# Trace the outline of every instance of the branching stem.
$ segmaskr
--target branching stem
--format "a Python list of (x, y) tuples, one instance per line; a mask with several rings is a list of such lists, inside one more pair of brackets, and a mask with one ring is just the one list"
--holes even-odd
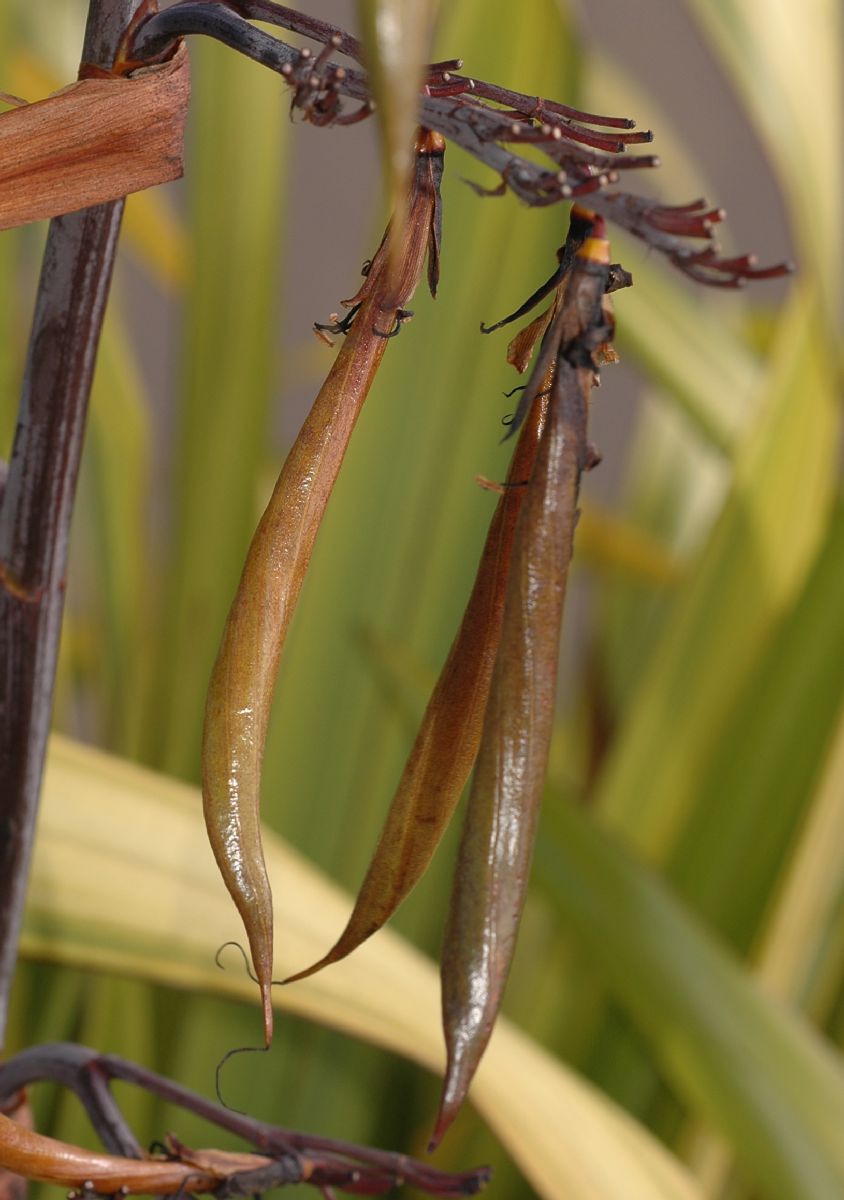
[[(108, 1088), (113, 1080), (128, 1082), (249, 1142), (258, 1152), (278, 1161), (292, 1177), (297, 1161), (302, 1169), (297, 1177), (319, 1187), (353, 1185), (357, 1193), (380, 1194), (402, 1181), (435, 1197), (459, 1197), (478, 1193), (490, 1177), (487, 1167), (460, 1173), (446, 1173), (403, 1155), (285, 1129), (252, 1118), (223, 1107), (128, 1060), (73, 1044), (54, 1043), (27, 1050), (0, 1066), (0, 1104), (31, 1083), (50, 1081), (71, 1089), (80, 1099), (98, 1136), (110, 1152), (138, 1158), (137, 1144)], [(254, 1179), (244, 1178), (244, 1191), (239, 1191), (237, 1181), (227, 1180), (225, 1195), (251, 1194), (261, 1189)]]

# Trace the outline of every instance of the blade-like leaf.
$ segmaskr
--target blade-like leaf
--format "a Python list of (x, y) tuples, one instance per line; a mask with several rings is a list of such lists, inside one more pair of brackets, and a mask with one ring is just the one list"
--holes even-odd
[(844, 712), (840, 716), (809, 815), (794, 848), (791, 864), (774, 896), (773, 908), (759, 954), (757, 973), (768, 989), (821, 1016), (830, 1010), (844, 964), (844, 943), (841, 936), (841, 917), (844, 888), (841, 866), (841, 847), (844, 842)]
[(172, 441), (176, 475), (164, 605), (153, 679), (145, 751), (147, 757), (191, 777), (198, 774), (203, 697), (228, 607), (255, 522), (257, 476), (266, 459), (266, 416), (277, 369), (277, 274), (267, 266), (276, 263), (283, 215), (282, 170), (287, 120), (274, 80), (223, 48), (203, 42), (190, 48), (194, 87), (188, 131), (187, 180), (189, 207), (186, 224), (191, 270), (186, 297), (182, 385)]
[(728, 714), (765, 646), (767, 636), (804, 581), (828, 518), (837, 465), (835, 448), (840, 419), (828, 355), (811, 290), (796, 289), (779, 325), (778, 345), (760, 401), (763, 412), (748, 432), (736, 460), (732, 491), (698, 563), (677, 598), (599, 783), (598, 802), (611, 825), (627, 830), (641, 848), (656, 856), (666, 853), (688, 817), (706, 755), (725, 727)]
[[(238, 971), (220, 972), (213, 963), (219, 942), (237, 934), (237, 920), (205, 842), (197, 790), (57, 737), (52, 742), (23, 943), (25, 954), (251, 1000), (255, 985)], [(474, 1100), (539, 1192), (550, 1200), (703, 1200), (685, 1169), (640, 1126), (503, 1020), (477, 1078)], [(434, 1070), (440, 1066), (437, 975), (433, 964), (388, 930), (333, 970), (275, 995), (285, 1007), (386, 1047)], [(348, 909), (349, 898), (267, 831), (265, 845), (271, 870), (289, 882), (276, 909), (277, 924), (284, 932), (275, 970), (288, 970), (325, 942)], [(209, 1084), (215, 1070), (211, 1055), (207, 1065)]]
[(745, 1172), (766, 1200), (836, 1200), (844, 1190), (844, 1151), (839, 1116), (844, 1107), (844, 1064), (830, 1045), (825, 1045), (809, 1026), (762, 991), (736, 961), (695, 922), (657, 879), (598, 829), (588, 816), (561, 800), (549, 809), (553, 836), (538, 845), (539, 878), (567, 924), (647, 1038), (669, 1078), (692, 1107), (728, 1138)]
[(844, 506), (838, 505), (815, 565), (797, 602), (780, 627), (732, 713), (729, 724), (699, 779), (694, 811), (673, 852), (668, 869), (681, 894), (739, 949), (750, 950), (795, 836), (807, 815), (815, 783), (829, 748), (844, 697), (844, 621)]
[[(127, 198), (121, 232), (121, 249), (125, 246), (136, 258), (139, 264), (163, 290), (168, 291), (183, 284), (186, 276), (186, 238), (183, 224), (168, 201), (166, 187), (133, 193)], [(33, 101), (56, 91), (68, 82), (51, 71), (25, 48), (18, 48), (3, 78), (6, 86), (15, 94)]]
[(838, 0), (814, 0), (799, 6), (782, 2), (772, 4), (767, 0), (686, 0), (737, 87), (776, 168), (789, 206), (798, 253), (798, 267), (819, 280), (824, 298), (821, 321), (828, 322), (830, 334), (841, 303), (842, 185), (844, 166), (840, 152), (844, 122), (840, 94), (844, 48), (844, 20)]

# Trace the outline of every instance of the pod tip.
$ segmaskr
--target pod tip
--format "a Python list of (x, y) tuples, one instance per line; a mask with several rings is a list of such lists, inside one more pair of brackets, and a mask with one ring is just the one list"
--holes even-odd
[(271, 983), (263, 983), (260, 985), (263, 1013), (264, 1048), (268, 1050), (271, 1045), (273, 1037), (273, 1024), (274, 1018), (272, 1002), (271, 987)]
[(455, 1081), (447, 1071), (434, 1128), (427, 1147), (429, 1153), (435, 1151), (439, 1146), (445, 1134), (453, 1122), (462, 1104), (463, 1094), (457, 1094), (455, 1085)]

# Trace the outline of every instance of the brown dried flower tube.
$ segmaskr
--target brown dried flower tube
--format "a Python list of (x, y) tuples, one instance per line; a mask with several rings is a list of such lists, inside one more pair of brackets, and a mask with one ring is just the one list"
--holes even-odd
[(273, 1160), (261, 1155), (215, 1151), (195, 1151), (189, 1160), (156, 1158), (134, 1159), (92, 1151), (39, 1134), (0, 1113), (0, 1167), (27, 1179), (90, 1191), (92, 1195), (132, 1194), (167, 1195), (216, 1191), (228, 1176), (269, 1166)]
[(416, 145), (416, 173), (400, 250), (401, 270), (394, 272), (385, 237), (369, 268), (363, 287), (350, 302), (353, 317), (332, 327), (348, 335), (282, 468), (272, 497), (253, 537), (210, 681), (206, 705), (202, 757), (204, 811), (209, 838), (221, 872), (243, 920), (262, 997), (265, 1046), (272, 1038), (273, 909), (260, 832), (260, 795), (263, 752), (280, 655), (322, 517), (359, 414), (391, 335), (409, 315), (405, 307), (419, 282), (427, 249), (431, 289), (435, 292), (440, 234), (439, 184), (444, 146), (440, 136), (422, 131)]
[(553, 361), (553, 380), (546, 424), (517, 527), (499, 650), (494, 668), (482, 739), (462, 834), (441, 959), (443, 1018), (448, 1057), (444, 1089), (431, 1147), (437, 1145), (459, 1109), (493, 1029), (512, 957), (525, 895), (552, 730), (561, 621), (576, 520), (579, 480), (591, 457), (586, 435), (589, 399), (596, 372), (594, 354), (609, 336), (603, 304), (609, 268), (608, 243), (593, 236), (582, 244), (547, 334), (528, 389), (537, 389)]

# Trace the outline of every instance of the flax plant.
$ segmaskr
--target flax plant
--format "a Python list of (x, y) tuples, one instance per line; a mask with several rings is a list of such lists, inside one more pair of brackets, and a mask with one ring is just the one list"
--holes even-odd
[[(384, 357), (335, 478), (285, 638), (277, 694), (262, 693), (262, 827), (276, 942), (258, 972), (266, 986), (326, 956), (314, 977), (274, 991), (273, 1050), (227, 1063), (222, 1097), (250, 1117), (216, 1111), (215, 1152), (242, 1154), (245, 1120), (283, 1124), (293, 1155), (254, 1183), (292, 1188), (394, 1183), (401, 1164), (392, 1158), (337, 1159), (338, 1142), (388, 1146), (424, 1158), (443, 1077), (437, 957), (449, 900), (457, 838), (445, 830), (480, 738), (480, 711), (440, 705), (453, 637), (503, 526), (510, 537), (527, 493), (475, 484), (521, 481), (544, 413), (534, 409), (510, 477), (502, 417), (516, 408), (503, 333), (479, 334), (548, 276), (564, 222), (559, 204), (529, 208), (554, 190), (540, 149), (514, 140), (475, 160), (455, 87), (472, 72), (480, 140), (513, 124), (484, 125), (484, 79), (511, 96), (556, 97), (585, 110), (637, 114), (624, 66), (580, 33), (567, 5), (533, 0), (518, 10), (466, 0), (441, 9), (432, 48), (403, 59), (449, 147), (439, 298), (417, 297), (395, 340), (375, 339), (360, 309), (335, 357), (309, 333), (326, 312), (282, 315), (301, 342), (278, 367), (280, 234), (313, 195), (293, 167), (303, 137), (325, 157), (324, 193), (371, 187), (374, 222), (383, 220), (382, 180), (331, 174), (333, 146), (361, 132), (318, 128), (344, 116), (365, 128), (372, 108), (356, 82), (377, 48), (378, 3), (367, 4), (362, 43), (344, 31), (318, 66), (296, 45), (274, 74), (190, 36), (193, 94), (187, 128), (186, 183), (129, 196), (113, 297), (105, 319), (71, 542), (55, 708), (53, 734), (0, 1079), (74, 1078), (85, 1101), (87, 1078), (126, 1058), (168, 1086), (116, 1094), (139, 1146), (178, 1130), (161, 1160), (138, 1167), (139, 1187), (179, 1188), (188, 1161), (203, 1188), (266, 1163), (204, 1158), (216, 1065), (227, 1051), (259, 1040), (257, 992), (236, 954), (213, 961), (221, 942), (243, 935), (205, 841), (199, 790), (203, 698), (249, 543), (288, 451), (276, 418), (298, 371), (312, 397), (342, 370), (360, 336)], [(642, 247), (642, 229), (672, 257), (688, 231), (719, 225), (721, 200), (693, 162), (688, 192), (672, 180), (672, 146), (687, 136), (650, 100), (662, 177), (647, 210), (587, 191), (578, 201), (607, 218), (613, 246), (636, 284), (619, 298), (617, 348), (641, 398), (633, 412), (623, 371), (608, 372), (591, 410), (604, 464), (584, 481), (560, 663), (561, 695), (550, 713), (548, 771), (531, 881), (502, 1014), (463, 1107), (431, 1163), (410, 1164), (408, 1192), (481, 1186), (472, 1164), (492, 1164), (491, 1196), (602, 1200), (834, 1200), (844, 1192), (842, 1023), (844, 866), (834, 843), (842, 822), (843, 644), (838, 235), (841, 226), (841, 12), (834, 0), (812, 0), (806, 11), (684, 0), (683, 7), (772, 167), (773, 179), (738, 182), (762, 209), (776, 187), (788, 219), (797, 271), (786, 285), (751, 284), (736, 295), (704, 290)], [(0, 90), (34, 101), (62, 85), (82, 43), (86, 5), (63, 5), (38, 24), (19, 0), (0, 13)], [(0, 457), (8, 460), (41, 234), (34, 225), (0, 234)], [(150, 346), (143, 305), (151, 298), (188, 337), (167, 403), (153, 393), (149, 365), (170, 350)], [(30, 1094), (37, 1131), (83, 1149), (92, 1135), (80, 1108), (37, 1086)], [(680, 262), (686, 274), (729, 284), (761, 272), (745, 255), (703, 251)], [(519, 614), (511, 604), (499, 667), (491, 650), (471, 664), (507, 703)], [(389, 887), (348, 894), (402, 856), (407, 809), (435, 818)], [(488, 742), (468, 808), (468, 845), (479, 843), (498, 743)], [(283, 33), (264, 0), (242, 0), (228, 30), (263, 21), (251, 45)], [(347, 294), (304, 225), (287, 238), (312, 239), (308, 270), (325, 272), (327, 297)], [(430, 767), (425, 738), (447, 712), (451, 755)], [(40, 1179), (56, 1148), (27, 1142), (16, 1164)], [(82, 1158), (75, 1183), (120, 1181), (113, 1162)], [(169, 54), (174, 5), (136, 50)], [(572, 191), (584, 185), (577, 157), (554, 148)], [(448, 798), (430, 814), (414, 791), (420, 777)], [(30, 1048), (56, 1040), (79, 1045), (37, 1065)], [(701, 194), (715, 199), (679, 215), (666, 206)], [(465, 841), (457, 887), (476, 887)], [(452, 908), (451, 961), (467, 953)], [(624, 417), (626, 457), (604, 431)], [(381, 134), (393, 154), (407, 109)], [(390, 90), (387, 57), (376, 71), (378, 101)], [(622, 170), (615, 192), (636, 193), (636, 171)], [(630, 131), (612, 124), (591, 131), (605, 142)], [(433, 30), (434, 6), (417, 5), (414, 17)], [(288, 103), (310, 123), (288, 129)], [(369, 231), (354, 248), (360, 262), (371, 249)], [(519, 177), (498, 151), (528, 163)], [(491, 621), (502, 621), (502, 575)]]

